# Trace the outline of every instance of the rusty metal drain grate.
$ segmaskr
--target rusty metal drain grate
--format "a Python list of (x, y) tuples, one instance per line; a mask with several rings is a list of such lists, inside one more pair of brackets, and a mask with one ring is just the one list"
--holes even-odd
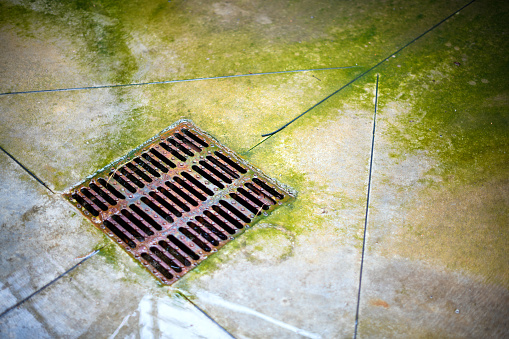
[(165, 284), (171, 284), (203, 260), (256, 221), (260, 214), (266, 215), (277, 207), (293, 198), (289, 191), (274, 182), (258, 170), (241, 159), (233, 152), (198, 128), (189, 120), (182, 120), (148, 141), (125, 157), (107, 166), (80, 184), (70, 189), (64, 196), (101, 230), (117, 242), (132, 256), (146, 267)]

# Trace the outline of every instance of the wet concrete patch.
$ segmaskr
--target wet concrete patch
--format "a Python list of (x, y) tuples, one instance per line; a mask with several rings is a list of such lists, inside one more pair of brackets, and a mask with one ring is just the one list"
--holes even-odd
[(34, 292), (78, 262), (81, 257), (89, 253), (92, 248), (103, 241), (103, 237), (96, 232), (91, 232), (83, 222), (83, 219), (58, 197), (49, 194), (47, 190), (22, 170), (10, 159), (3, 152), (0, 156), (0, 169), (1, 173), (0, 190), (0, 222), (2, 226), (2, 232), (0, 238), (3, 259), (0, 268), (0, 273), (2, 284), (1, 312)]
[(364, 274), (366, 286), (363, 290), (360, 316), (361, 320), (359, 331), (360, 337), (413, 337), (442, 336), (454, 338), (477, 337), (505, 337), (509, 332), (509, 328), (506, 321), (508, 314), (509, 292), (504, 288), (496, 285), (483, 283), (462, 273), (430, 265), (423, 261), (411, 260), (395, 256), (388, 258), (372, 255), (366, 259), (367, 269)]

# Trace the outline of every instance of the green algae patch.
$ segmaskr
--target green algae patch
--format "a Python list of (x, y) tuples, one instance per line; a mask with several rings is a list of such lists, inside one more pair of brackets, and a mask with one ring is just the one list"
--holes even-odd
[[(438, 30), (413, 48), (393, 58), (381, 68), (379, 119), (384, 123), (383, 133), (390, 147), (389, 157), (400, 163), (415, 156), (423, 163), (431, 164), (413, 186), (416, 196), (402, 205), (406, 217), (400, 226), (398, 238), (390, 241), (384, 251), (385, 255), (401, 255), (445, 266), (452, 270), (465, 271), (481, 277), (485, 282), (508, 286), (509, 278), (507, 270), (501, 269), (507, 260), (507, 213), (508, 209), (506, 169), (509, 162), (509, 117), (507, 109), (508, 86), (507, 41), (497, 33), (505, 27), (505, 16), (497, 13), (495, 4), (479, 3), (477, 12), (464, 11), (451, 22), (449, 28)], [(400, 192), (409, 191), (412, 187), (401, 185)]]
[(412, 258), (441, 263), (452, 270), (465, 270), (476, 275), (482, 276), (483, 281), (500, 285), (509, 288), (509, 275), (507, 270), (502, 269), (507, 259), (507, 245), (509, 241), (508, 230), (509, 220), (507, 212), (507, 192), (509, 188), (507, 180), (503, 181), (495, 180), (479, 184), (438, 190), (432, 189), (422, 193), (420, 197), (413, 206), (406, 207), (409, 211), (406, 221), (402, 226), (403, 231), (400, 238), (392, 244), (396, 246), (385, 254), (394, 253)]
[(287, 259), (293, 255), (293, 253), (295, 238), (293, 234), (285, 229), (274, 225), (263, 223), (254, 228), (250, 232), (246, 232), (245, 236), (239, 239), (242, 247), (247, 259), (248, 260), (254, 263), (278, 263)]

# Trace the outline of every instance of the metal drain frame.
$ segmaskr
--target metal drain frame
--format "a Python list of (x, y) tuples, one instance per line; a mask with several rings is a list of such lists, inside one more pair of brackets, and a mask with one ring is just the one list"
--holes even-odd
[(259, 220), (262, 214), (267, 215), (281, 205), (295, 198), (295, 192), (274, 181), (188, 120), (180, 120), (124, 156), (113, 162), (68, 190), (62, 195), (97, 227), (120, 245), (164, 284), (170, 285), (209, 256)]

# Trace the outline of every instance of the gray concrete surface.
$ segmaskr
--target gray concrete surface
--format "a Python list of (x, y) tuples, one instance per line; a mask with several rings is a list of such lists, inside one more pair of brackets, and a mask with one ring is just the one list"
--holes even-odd
[[(503, 2), (476, 1), (399, 53), (393, 53), (465, 4), (461, 1), (433, 2), (253, 1), (206, 2), (202, 1), (36, 1), (0, 1), (0, 145), (56, 193), (52, 194), (5, 154), (0, 154), (0, 314), (0, 336), (16, 338), (60, 337), (109, 338), (340, 338), (448, 337), (455, 338), (504, 337), (509, 336), (509, 246), (508, 127), (507, 38), (508, 6)], [(181, 118), (188, 118), (264, 172), (299, 191), (296, 201), (279, 209), (219, 251), (171, 287), (160, 286), (154, 278), (64, 201), (59, 194)], [(384, 63), (285, 129), (250, 151), (262, 134), (274, 130), (387, 57)], [(87, 87), (344, 66), (353, 68), (106, 88)], [(368, 219), (365, 227), (372, 139), (376, 74), (380, 75)], [(51, 282), (96, 250), (100, 250), (65, 276)], [(79, 88), (69, 92), (54, 89)]]

